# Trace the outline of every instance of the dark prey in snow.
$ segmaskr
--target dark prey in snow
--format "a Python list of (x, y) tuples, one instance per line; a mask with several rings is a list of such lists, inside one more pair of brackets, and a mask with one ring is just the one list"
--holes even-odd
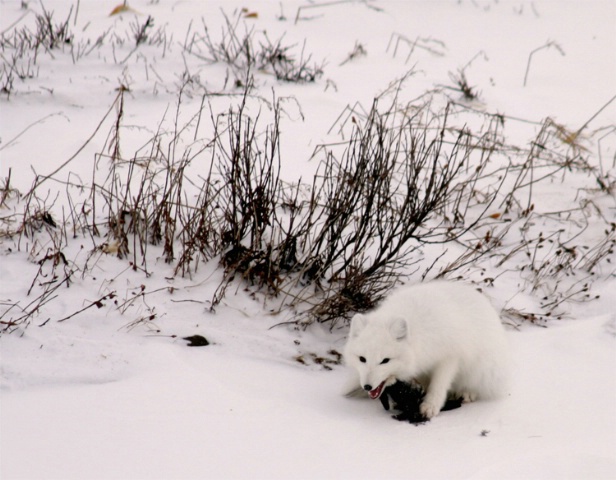
[[(405, 382), (398, 380), (393, 385), (386, 387), (380, 397), (380, 401), (385, 409), (389, 412), (390, 408), (401, 412), (391, 417), (400, 421), (407, 421), (411, 423), (423, 423), (429, 420), (420, 413), (420, 405), (426, 393), (421, 386), (411, 383)], [(460, 407), (462, 403), (462, 398), (448, 399), (441, 411), (452, 410)]]

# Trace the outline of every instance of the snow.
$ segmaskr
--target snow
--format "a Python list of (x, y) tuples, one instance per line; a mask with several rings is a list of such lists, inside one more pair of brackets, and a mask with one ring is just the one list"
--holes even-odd
[[(567, 322), (547, 329), (532, 329), (511, 337), (516, 359), (516, 384), (507, 400), (475, 403), (442, 414), (421, 427), (393, 421), (377, 402), (347, 399), (338, 394), (344, 372), (309, 369), (273, 356), (267, 358), (239, 350), (232, 341), (206, 348), (186, 348), (180, 343), (107, 340), (100, 332), (95, 343), (77, 335), (58, 341), (54, 354), (65, 358), (52, 361), (66, 373), (53, 376), (56, 383), (2, 391), (2, 465), (4, 478), (408, 478), (410, 471), (415, 478), (609, 478), (616, 468), (614, 414), (613, 338), (605, 332), (608, 316)], [(4, 338), (3, 357), (16, 355), (11, 347), (29, 356), (36, 355), (34, 342), (29, 350)], [(70, 359), (81, 358), (81, 369), (71, 366)], [(24, 375), (33, 374), (24, 367), (19, 370)]]
[[(100, 254), (91, 271), (60, 291), (30, 323), (0, 336), (0, 477), (4, 479), (309, 479), (411, 478), (430, 479), (616, 479), (616, 275), (612, 264), (604, 265), (592, 289), (595, 302), (567, 304), (568, 316), (541, 326), (526, 324), (507, 327), (515, 362), (513, 388), (505, 400), (464, 405), (417, 426), (391, 420), (378, 402), (339, 395), (347, 374), (341, 365), (326, 371), (313, 357), (329, 358), (344, 345), (346, 328), (314, 324), (305, 331), (275, 324), (292, 320), (289, 313), (276, 314), (234, 282), (214, 314), (207, 307), (221, 277), (216, 265), (204, 265), (191, 277), (174, 276), (159, 247), (150, 247), (147, 276), (128, 267), (127, 260)], [(194, 29), (205, 18), (213, 36), (219, 33), (225, 18), (245, 7), (259, 18), (242, 20), (241, 28), (265, 30), (271, 40), (283, 37), (325, 63), (323, 77), (313, 84), (285, 84), (262, 72), (257, 75), (259, 93), (264, 99), (284, 98), (281, 176), (289, 181), (311, 177), (318, 163), (309, 159), (317, 145), (337, 139), (338, 118), (345, 107), (359, 102), (365, 109), (395, 79), (416, 68), (403, 93), (410, 100), (439, 85), (451, 85), (448, 74), (468, 65), (469, 82), (482, 92), (475, 108), (537, 122), (549, 116), (575, 132), (616, 94), (616, 4), (611, 1), (416, 1), (346, 2), (301, 11), (302, 19), (293, 23), (301, 2), (229, 1), (130, 1), (135, 12), (109, 17), (115, 3), (80, 0), (75, 35), (94, 39), (107, 29), (130, 30), (129, 23), (149, 15), (181, 44), (192, 20)], [(118, 94), (119, 83), (127, 84), (123, 151), (130, 155), (146, 143), (160, 123), (172, 129), (181, 74), (187, 67), (212, 92), (222, 91), (227, 71), (223, 65), (206, 65), (175, 46), (164, 56), (156, 46), (146, 46), (120, 65), (112, 57), (125, 58), (129, 47), (112, 52), (108, 45), (73, 64), (70, 53), (41, 54), (38, 78), (15, 82), (15, 92), (0, 98), (0, 179), (11, 173), (11, 185), (24, 193), (33, 185), (34, 173), (53, 173), (94, 137), (57, 177), (90, 179), (94, 154), (103, 151), (109, 124), (96, 130)], [(13, 304), (27, 305), (34, 295), (26, 295), (40, 266), (35, 262), (50, 244), (0, 237), (0, 314)], [(591, 122), (589, 130), (605, 129), (600, 144), (595, 136), (586, 145), (603, 170), (614, 169), (616, 103), (612, 103)], [(508, 276), (486, 291), (501, 308), (514, 302), (532, 311), (535, 301)], [(545, 200), (538, 207), (550, 212), (567, 195), (578, 196), (591, 180), (574, 177), (576, 183), (548, 185), (534, 195)], [(407, 63), (408, 45), (401, 42), (395, 57), (389, 43), (394, 32), (414, 41), (419, 38), (443, 41), (442, 56), (417, 48)], [(4, 32), (24, 14), (19, 1), (0, 0), (0, 31)], [(71, 262), (83, 262), (92, 246), (90, 238), (69, 239), (63, 251)], [(616, 200), (612, 193), (592, 197), (607, 223), (616, 221)], [(67, 204), (64, 185), (49, 179), (44, 186), (59, 213)], [(196, 87), (183, 98), (182, 120), (198, 112), (201, 97)], [(526, 138), (538, 125), (512, 121), (507, 134), (511, 139)], [(529, 52), (551, 40), (558, 43), (565, 55), (553, 48), (539, 51), (533, 58), (526, 88), (523, 83)], [(45, 9), (65, 19), (70, 2), (45, 0)], [(214, 111), (225, 111), (239, 99), (224, 95), (210, 99)], [(198, 334), (208, 337), (210, 347), (187, 347), (182, 337)], [(118, 297), (58, 323), (113, 290)], [(367, 54), (340, 66), (357, 42), (365, 46)], [(593, 213), (586, 235), (598, 235), (605, 224)], [(271, 112), (262, 109), (264, 127)], [(154, 312), (154, 321), (137, 321)], [(29, 14), (19, 24), (33, 22)]]

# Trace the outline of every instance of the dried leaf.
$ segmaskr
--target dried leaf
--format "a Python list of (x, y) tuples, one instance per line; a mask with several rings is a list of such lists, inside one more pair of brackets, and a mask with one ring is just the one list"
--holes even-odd
[(101, 251), (102, 249), (103, 253), (110, 254), (117, 254), (120, 248), (120, 242), (116, 241), (112, 242), (106, 243), (101, 246)]
[(134, 12), (134, 10), (127, 5), (126, 4), (122, 4), (117, 6), (111, 11), (111, 12), (109, 16), (111, 16), (119, 14), (126, 12)]

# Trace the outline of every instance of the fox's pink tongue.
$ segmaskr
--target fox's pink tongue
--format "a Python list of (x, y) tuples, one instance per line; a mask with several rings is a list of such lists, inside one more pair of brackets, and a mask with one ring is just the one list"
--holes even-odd
[(378, 387), (370, 391), (369, 390), (369, 395), (372, 399), (376, 399), (381, 395), (385, 382), (384, 380)]

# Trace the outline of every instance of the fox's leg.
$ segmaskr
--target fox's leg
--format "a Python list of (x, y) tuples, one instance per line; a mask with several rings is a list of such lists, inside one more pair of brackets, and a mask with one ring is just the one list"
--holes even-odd
[(444, 405), (447, 398), (448, 391), (457, 372), (457, 362), (453, 361), (444, 361), (435, 367), (432, 373), (426, 394), (420, 406), (420, 412), (428, 419), (436, 416)]
[(477, 398), (477, 394), (473, 392), (465, 392), (461, 395), (463, 403), (469, 403), (474, 402)]

